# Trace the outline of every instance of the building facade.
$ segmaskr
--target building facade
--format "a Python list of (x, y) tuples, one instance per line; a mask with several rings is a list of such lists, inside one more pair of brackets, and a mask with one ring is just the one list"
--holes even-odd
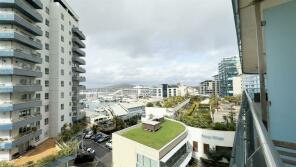
[(243, 78), (243, 75), (241, 75), (233, 77), (232, 83), (233, 87), (233, 96), (237, 96), (242, 94), (243, 88), (242, 82)]
[(1, 61), (0, 70), (0, 94), (1, 98), (0, 107), (1, 114), (0, 119), (0, 133), (1, 143), (0, 160), (11, 160), (27, 150), (29, 147), (37, 145), (50, 137), (55, 137), (61, 132), (62, 128), (65, 124), (72, 125), (72, 119), (79, 107), (75, 108), (77, 104), (74, 100), (80, 89), (75, 89), (79, 83), (73, 80), (77, 78), (81, 81), (86, 79), (76, 74), (85, 72), (85, 70), (79, 66), (85, 64), (85, 61), (79, 57), (85, 56), (85, 53), (79, 49), (86, 46), (80, 41), (86, 37), (78, 30), (78, 17), (64, 0), (0, 0), (0, 24), (1, 28), (0, 33), (0, 57)]
[(159, 86), (150, 88), (150, 93), (151, 97), (160, 98), (165, 98), (177, 96), (186, 96), (188, 93), (188, 87), (182, 84), (171, 85), (169, 84), (162, 84)]
[(207, 96), (218, 95), (216, 94), (217, 92), (216, 87), (217, 89), (216, 82), (212, 80), (206, 80), (200, 83), (200, 90), (199, 88), (200, 92), (199, 93), (203, 95), (209, 95)]
[(223, 58), (223, 59), (219, 64), (219, 77), (220, 85), (219, 83), (220, 89), (220, 95), (221, 97), (228, 96), (233, 96), (233, 77), (234, 77), (240, 74), (240, 62), (238, 57), (231, 57), (229, 58)]

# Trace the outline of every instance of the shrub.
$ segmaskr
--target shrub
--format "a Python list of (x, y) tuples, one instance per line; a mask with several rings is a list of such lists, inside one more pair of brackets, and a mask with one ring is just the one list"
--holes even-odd
[(16, 167), (14, 165), (6, 161), (0, 161), (0, 167)]
[(154, 104), (150, 102), (148, 103), (147, 103), (146, 107), (154, 107)]

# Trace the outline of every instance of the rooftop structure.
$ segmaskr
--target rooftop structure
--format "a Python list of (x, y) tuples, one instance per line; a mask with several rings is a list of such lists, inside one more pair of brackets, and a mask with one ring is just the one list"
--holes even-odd
[(184, 124), (173, 120), (166, 119), (163, 123), (160, 123), (160, 129), (156, 131), (148, 131), (143, 129), (142, 124), (137, 125), (112, 134), (113, 150), (113, 167), (126, 166), (133, 167), (140, 166), (144, 166), (144, 164), (149, 163), (149, 166), (156, 166), (185, 167), (191, 159), (191, 149), (188, 143), (188, 138), (187, 129)]

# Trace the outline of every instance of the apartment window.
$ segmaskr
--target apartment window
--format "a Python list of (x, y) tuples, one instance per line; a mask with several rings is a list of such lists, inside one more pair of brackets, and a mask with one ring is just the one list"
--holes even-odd
[(48, 62), (49, 62), (49, 56), (46, 55), (45, 57), (45, 61)]
[[(72, 42), (70, 40), (69, 43), (70, 47), (72, 44)], [(70, 52), (69, 53), (71, 56)]]
[(61, 121), (64, 121), (64, 115), (61, 116)]
[(73, 74), (71, 73), (73, 72), (69, 71), (69, 75)]
[(64, 58), (61, 58), (61, 64), (64, 64)]
[(37, 107), (36, 110), (36, 112), (40, 112), (41, 108), (40, 110), (40, 107)]
[(72, 32), (70, 30), (69, 33), (70, 37), (72, 34)]
[(41, 80), (36, 80), (36, 84), (38, 85), (41, 85)]
[(193, 152), (198, 152), (198, 142), (194, 141), (193, 142)]
[(48, 125), (49, 121), (48, 117), (47, 119), (46, 117), (44, 120), (44, 125)]
[(69, 102), (69, 106), (73, 105), (71, 104), (73, 103)]
[(64, 98), (64, 92), (61, 92), (61, 98)]
[(45, 31), (45, 35), (48, 39), (49, 37), (49, 32), (47, 31)]
[(41, 99), (41, 95), (39, 94), (40, 93), (36, 94), (36, 100), (40, 100)]
[(69, 92), (69, 96), (72, 96), (72, 92)]
[(64, 110), (64, 104), (61, 104), (61, 110)]
[(49, 105), (45, 105), (45, 112), (49, 112)]
[(50, 24), (49, 20), (47, 19), (46, 18), (45, 23), (48, 27)]
[(45, 74), (49, 74), (49, 68), (45, 68)]
[(69, 83), (70, 87), (72, 83), (70, 81)]
[(49, 93), (45, 93), (45, 99), (49, 99)]
[(49, 87), (49, 81), (47, 80), (45, 80), (45, 87)]
[(204, 154), (207, 154), (209, 151), (209, 144), (204, 144)]
[(64, 53), (64, 47), (61, 47), (61, 52)]
[(61, 14), (61, 19), (64, 20), (64, 16), (65, 15)]
[(50, 12), (48, 7), (46, 7), (45, 10), (48, 15), (49, 13)]
[(61, 71), (61, 75), (64, 75), (64, 70), (62, 69)]
[(61, 87), (64, 87), (64, 81), (61, 81)]
[(48, 50), (49, 50), (49, 44), (47, 43), (45, 43), (45, 49)]
[(61, 25), (61, 30), (64, 31), (64, 25)]
[(40, 136), (36, 136), (38, 137), (35, 137), (35, 142), (41, 141), (40, 140)]
[(61, 41), (64, 42), (64, 36), (61, 36)]
[(69, 25), (71, 25), (71, 21), (69, 21)]
[(73, 62), (69, 61), (69, 65), (72, 65), (72, 63)]

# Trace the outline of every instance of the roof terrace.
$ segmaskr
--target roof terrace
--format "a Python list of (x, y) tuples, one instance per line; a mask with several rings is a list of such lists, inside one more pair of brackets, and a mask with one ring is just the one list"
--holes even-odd
[(170, 142), (186, 130), (185, 126), (182, 124), (178, 122), (166, 119), (160, 125), (160, 129), (154, 132), (151, 132), (143, 129), (142, 124), (133, 128), (129, 128), (128, 130), (121, 133), (120, 135), (121, 135), (131, 140), (133, 140), (137, 142), (157, 150), (161, 149), (164, 146)]

